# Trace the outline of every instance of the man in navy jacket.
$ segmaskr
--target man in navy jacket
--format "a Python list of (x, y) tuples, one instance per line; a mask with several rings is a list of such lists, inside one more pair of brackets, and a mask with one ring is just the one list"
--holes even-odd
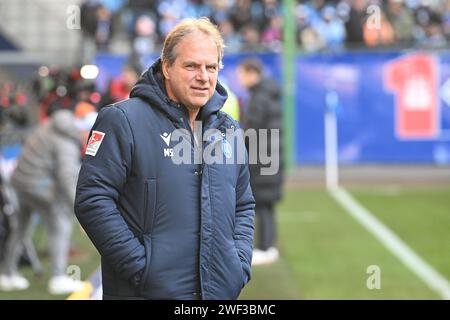
[[(185, 19), (167, 35), (161, 57), (141, 76), (128, 99), (102, 109), (92, 130), (78, 181), (75, 210), (78, 219), (101, 255), (102, 267), (103, 294), (105, 299), (236, 299), (244, 285), (250, 280), (253, 243), (254, 200), (249, 182), (249, 175), (246, 153), (243, 162), (231, 161), (245, 153), (245, 148), (238, 148), (226, 141), (225, 136), (238, 129), (238, 123), (220, 110), (227, 97), (226, 90), (216, 81), (223, 54), (223, 40), (218, 30), (208, 19)], [(194, 154), (197, 147), (217, 153), (223, 152), (224, 163), (205, 161), (203, 152), (201, 160), (178, 164), (173, 159), (176, 155), (173, 137), (176, 130), (187, 133), (188, 153)], [(199, 140), (194, 132), (201, 120), (202, 133), (213, 129), (220, 134)]]

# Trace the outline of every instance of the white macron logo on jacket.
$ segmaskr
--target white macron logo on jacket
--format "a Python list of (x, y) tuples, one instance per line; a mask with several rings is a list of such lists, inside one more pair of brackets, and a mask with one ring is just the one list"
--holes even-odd
[[(160, 136), (168, 147), (170, 146), (171, 133), (164, 132), (163, 134), (160, 134)], [(173, 149), (171, 148), (164, 148), (164, 157), (173, 157)]]

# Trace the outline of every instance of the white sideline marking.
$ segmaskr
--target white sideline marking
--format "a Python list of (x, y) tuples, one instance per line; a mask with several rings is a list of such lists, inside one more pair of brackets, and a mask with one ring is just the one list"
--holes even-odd
[(450, 300), (450, 285), (447, 279), (438, 272), (430, 265), (419, 256), (409, 247), (393, 232), (361, 205), (344, 189), (339, 187), (329, 189), (330, 195), (354, 218), (359, 222), (383, 244), (388, 249), (399, 259), (426, 284), (433, 290), (439, 294), (444, 300)]

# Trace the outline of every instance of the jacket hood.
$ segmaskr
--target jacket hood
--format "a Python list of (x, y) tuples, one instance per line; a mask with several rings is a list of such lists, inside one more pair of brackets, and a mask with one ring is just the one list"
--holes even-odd
[[(130, 98), (140, 98), (148, 102), (151, 107), (158, 109), (164, 113), (174, 122), (178, 122), (178, 119), (187, 112), (186, 108), (180, 108), (178, 104), (170, 100), (165, 91), (164, 85), (164, 81), (161, 69), (161, 61), (159, 58), (148, 70), (143, 73), (130, 93)], [(217, 114), (227, 99), (227, 92), (223, 86), (217, 81), (215, 92), (209, 101), (201, 108), (200, 113), (201, 120), (205, 123), (211, 121), (211, 117)]]
[(66, 136), (76, 141), (81, 144), (81, 136), (79, 130), (76, 125), (76, 119), (72, 111), (66, 110), (59, 110), (54, 112), (50, 119), (50, 124), (53, 129), (58, 133)]

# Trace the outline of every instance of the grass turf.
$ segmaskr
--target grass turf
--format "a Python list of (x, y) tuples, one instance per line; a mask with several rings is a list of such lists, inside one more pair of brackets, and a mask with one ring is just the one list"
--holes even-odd
[[(277, 208), (277, 216), (281, 259), (272, 265), (253, 267), (253, 279), (243, 290), (240, 299), (440, 299), (438, 295), (432, 291), (347, 213), (322, 189), (291, 188), (286, 191), (284, 199)], [(429, 187), (425, 188), (388, 186), (373, 188), (353, 188), (349, 190), (361, 204), (367, 208), (423, 258), (449, 279), (450, 277), (450, 258), (448, 254), (450, 247), (448, 228), (450, 221), (449, 211), (450, 207), (449, 187)], [(35, 236), (35, 242), (45, 269), (43, 277), (39, 279), (33, 277), (30, 267), (20, 269), (31, 281), (31, 287), (25, 292), (0, 292), (0, 299), (64, 299), (66, 296), (53, 296), (47, 293), (46, 287), (49, 274), (49, 263), (47, 255), (43, 255), (46, 245), (45, 228), (38, 226)], [(82, 279), (86, 279), (99, 265), (99, 257), (89, 240), (76, 224), (74, 231), (74, 247), (79, 253), (71, 257), (70, 263), (80, 267)], [(367, 268), (372, 265), (380, 266), (381, 273), (381, 288), (369, 290), (366, 285), (368, 277)]]
[[(290, 281), (280, 283), (279, 278), (284, 278), (278, 272), (275, 277), (271, 275), (279, 265), (255, 267), (253, 280), (244, 290), (240, 298), (249, 299), (261, 296), (261, 288), (274, 294), (264, 294), (264, 297), (280, 298), (288, 292), (295, 292), (301, 299), (439, 299), (438, 295), (432, 291), (413, 274), (347, 213), (322, 190), (291, 189), (286, 192), (284, 200), (278, 207), (278, 217), (279, 243), (285, 275)], [(449, 204), (448, 187), (407, 191), (392, 196), (391, 203), (382, 197), (376, 189), (355, 192), (362, 205), (367, 206), (375, 216), (380, 216), (385, 223), (401, 236), (415, 250), (442, 272), (450, 270), (449, 257), (442, 252), (448, 252), (450, 248), (448, 237)], [(381, 289), (368, 289), (366, 283), (370, 275), (366, 269), (372, 265), (379, 266), (381, 271)], [(413, 231), (422, 229), (422, 233)], [(385, 207), (390, 207), (388, 213)], [(416, 219), (411, 219), (412, 214)]]

